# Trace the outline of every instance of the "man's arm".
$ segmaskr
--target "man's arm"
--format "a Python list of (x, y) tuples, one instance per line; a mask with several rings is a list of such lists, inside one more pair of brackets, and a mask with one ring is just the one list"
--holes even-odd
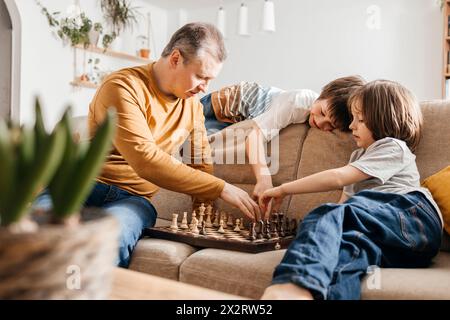
[(159, 148), (156, 143), (146, 121), (142, 107), (137, 94), (128, 88), (133, 88), (133, 84), (121, 79), (113, 79), (103, 84), (92, 103), (92, 119), (97, 123), (101, 122), (108, 108), (115, 107), (117, 111), (118, 119), (116, 134), (113, 144), (128, 163), (140, 177), (169, 190), (212, 199), (219, 197), (225, 185), (224, 181), (204, 172), (190, 168)]

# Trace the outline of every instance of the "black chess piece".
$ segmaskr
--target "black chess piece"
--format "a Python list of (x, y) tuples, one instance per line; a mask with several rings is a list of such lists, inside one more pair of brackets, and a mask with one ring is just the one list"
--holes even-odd
[(286, 236), (284, 225), (284, 219), (281, 219), (279, 223), (279, 228), (278, 232), (280, 237), (284, 237)]
[(291, 231), (290, 226), (290, 220), (286, 215), (283, 220), (284, 228), (284, 230), (285, 236), (289, 236), (293, 234)]
[(264, 237), (267, 239), (271, 239), (270, 223), (269, 220), (266, 220), (264, 223)]
[(264, 227), (264, 222), (262, 220), (258, 220), (258, 222), (256, 224), (256, 238), (259, 239), (263, 239), (264, 237), (265, 232)]
[(206, 222), (203, 220), (201, 224), (201, 229), (199, 233), (202, 235), (206, 235)]
[(295, 235), (297, 232), (297, 221), (296, 219), (292, 219), (290, 223), (290, 228), (291, 234)]

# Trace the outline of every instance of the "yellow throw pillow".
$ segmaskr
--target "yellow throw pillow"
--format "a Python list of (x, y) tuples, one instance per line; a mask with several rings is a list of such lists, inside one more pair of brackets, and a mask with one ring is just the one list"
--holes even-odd
[(450, 233), (450, 165), (442, 170), (424, 180), (422, 183), (422, 186), (428, 188), (439, 207), (443, 216), (444, 222), (444, 228), (449, 235)]

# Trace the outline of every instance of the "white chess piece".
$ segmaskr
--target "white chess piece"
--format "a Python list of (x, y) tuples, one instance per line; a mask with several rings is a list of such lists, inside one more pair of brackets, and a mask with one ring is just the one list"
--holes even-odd
[(239, 227), (240, 223), (240, 219), (236, 219), (236, 225), (234, 229), (233, 230), (233, 231), (238, 232), (240, 231), (240, 225)]
[(178, 230), (178, 223), (177, 218), (178, 220), (178, 214), (174, 213), (173, 215), (172, 213), (172, 222), (170, 228), (170, 229), (175, 231)]
[(189, 226), (191, 229), (194, 221), (195, 220), (197, 220), (196, 215), (195, 209), (192, 213), (191, 222), (189, 225)]
[(187, 222), (187, 212), (184, 212), (183, 215), (182, 221), (180, 227), (180, 228), (184, 230), (189, 228)]
[(215, 213), (215, 219), (214, 217), (213, 227), (219, 227), (219, 212), (218, 209)]
[(227, 215), (225, 211), (222, 211), (221, 215), (222, 213), (221, 221), (222, 219), (224, 223), (223, 226), (224, 229), (227, 229)]
[(210, 205), (208, 205), (206, 212), (206, 222), (205, 226), (209, 228), (211, 228), (213, 225), (211, 221), (212, 210), (212, 206)]
[(195, 234), (199, 234), (198, 223), (200, 222), (195, 218), (192, 223), (193, 223), (192, 227), (191, 232)]
[(224, 221), (222, 220), (220, 220), (219, 225), (219, 229), (217, 230), (218, 232), (223, 234), (224, 232), (225, 234), (225, 231), (223, 227), (224, 225)]
[(227, 224), (227, 226), (233, 227), (234, 223), (233, 222), (233, 216), (230, 212), (228, 215)]

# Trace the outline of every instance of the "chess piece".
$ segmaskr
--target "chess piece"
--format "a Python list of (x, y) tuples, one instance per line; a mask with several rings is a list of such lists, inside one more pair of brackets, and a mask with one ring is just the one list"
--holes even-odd
[(222, 218), (220, 218), (224, 221), (223, 228), (226, 229), (227, 229), (227, 215), (223, 210), (222, 213)]
[(206, 231), (206, 223), (204, 220), (201, 225), (201, 228), (199, 233), (202, 235), (206, 235), (207, 234)]
[(249, 237), (248, 239), (252, 241), (256, 240), (256, 232), (255, 228), (256, 226), (256, 222), (250, 222), (249, 227)]
[(178, 230), (178, 224), (177, 220), (178, 218), (178, 214), (174, 213), (173, 215), (172, 213), (172, 222), (170, 228), (171, 230), (176, 231)]
[(271, 239), (270, 224), (270, 223), (267, 219), (264, 223), (263, 221), (264, 227), (264, 237), (267, 239)]
[(279, 213), (279, 218), (278, 233), (280, 237), (285, 237), (286, 235), (284, 225), (284, 215), (283, 213)]
[(195, 221), (193, 220), (198, 221), (196, 217), (196, 213), (195, 210), (193, 210), (191, 220), (191, 224), (190, 222), (189, 226), (192, 230), (193, 223)]
[(198, 221), (198, 225), (201, 226), (204, 218), (206, 208), (204, 203), (202, 201), (202, 203), (198, 209), (198, 214), (199, 218)]
[(205, 208), (204, 203), (201, 203), (201, 206), (199, 208), (199, 216), (201, 216), (205, 214), (206, 206)]
[(183, 216), (182, 221), (180, 227), (180, 228), (184, 230), (189, 228), (187, 222), (187, 212), (183, 212)]
[(224, 226), (224, 222), (225, 221), (221, 220), (220, 219), (218, 232), (223, 234), (224, 232), (225, 234), (225, 231), (223, 227)]
[(241, 218), (240, 221), (240, 229), (243, 230), (245, 229), (244, 222), (244, 218)]
[(219, 227), (219, 212), (218, 209), (215, 213), (215, 219), (214, 217), (213, 227)]
[(227, 226), (233, 227), (234, 223), (233, 222), (233, 216), (230, 212), (228, 215), (227, 224)]
[(212, 206), (210, 205), (208, 205), (206, 212), (206, 227), (211, 228), (213, 225), (211, 221), (212, 210)]
[(238, 232), (240, 231), (240, 219), (236, 219), (236, 224), (234, 229), (233, 230), (233, 231)]
[(201, 225), (204, 220), (205, 210), (200, 209), (198, 223), (201, 227)]
[(296, 235), (297, 231), (297, 221), (296, 219), (292, 219), (290, 223), (290, 228), (291, 234)]
[(198, 225), (198, 221), (195, 217), (195, 220), (193, 220), (192, 225), (191, 232), (194, 234), (199, 234)]
[(265, 232), (264, 227), (264, 222), (262, 220), (258, 220), (257, 224), (256, 225), (256, 238), (259, 239), (263, 239), (264, 237)]

